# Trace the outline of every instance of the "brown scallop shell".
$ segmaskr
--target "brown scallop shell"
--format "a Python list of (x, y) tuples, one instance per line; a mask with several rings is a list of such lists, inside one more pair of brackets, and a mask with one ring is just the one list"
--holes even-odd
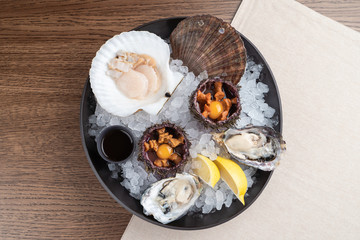
[(246, 64), (246, 51), (242, 39), (235, 29), (228, 23), (213, 16), (207, 15), (188, 17), (179, 23), (170, 36), (170, 41), (172, 48), (172, 58), (182, 60), (184, 65), (186, 66), (197, 75), (206, 70), (210, 78), (220, 77), (226, 81), (230, 81), (236, 85), (240, 80), (245, 70)]

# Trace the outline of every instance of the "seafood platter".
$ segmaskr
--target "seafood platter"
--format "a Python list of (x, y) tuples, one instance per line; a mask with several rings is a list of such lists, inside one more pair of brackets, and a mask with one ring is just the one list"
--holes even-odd
[(190, 17), (165, 19), (150, 23), (128, 32), (123, 32), (111, 38), (102, 45), (93, 59), (83, 94), (81, 106), (81, 130), (83, 145), (91, 166), (102, 185), (114, 199), (130, 212), (152, 223), (166, 227), (186, 230), (207, 228), (223, 223), (238, 215), (254, 202), (268, 182), (274, 169), (278, 166), (286, 145), (281, 134), (281, 104), (275, 81), (264, 59), (255, 47), (229, 24), (209, 14)]

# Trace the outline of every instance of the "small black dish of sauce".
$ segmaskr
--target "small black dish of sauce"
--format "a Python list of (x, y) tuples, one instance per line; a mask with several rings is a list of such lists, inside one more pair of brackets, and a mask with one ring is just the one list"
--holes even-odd
[(106, 128), (101, 131), (100, 135), (96, 138), (97, 145), (97, 149), (100, 156), (105, 160), (112, 163), (120, 162), (125, 160), (132, 156), (135, 151), (135, 145), (134, 138), (132, 134), (130, 129), (119, 125), (115, 125)]

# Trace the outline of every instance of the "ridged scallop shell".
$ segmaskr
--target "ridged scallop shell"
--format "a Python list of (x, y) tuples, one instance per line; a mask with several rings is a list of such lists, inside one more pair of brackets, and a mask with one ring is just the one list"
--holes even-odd
[(230, 24), (210, 15), (201, 15), (187, 18), (179, 23), (171, 34), (170, 39), (172, 50), (172, 58), (182, 60), (186, 66), (197, 75), (205, 70), (207, 71), (209, 78), (220, 77), (227, 81), (231, 81), (236, 85), (240, 80), (245, 70), (246, 64), (246, 51), (242, 40), (240, 36)]
[[(124, 117), (132, 114), (141, 109), (151, 114), (157, 114), (168, 99), (165, 95), (166, 92), (172, 93), (183, 78), (182, 74), (176, 72), (172, 72), (169, 67), (170, 51), (169, 45), (157, 35), (146, 31), (131, 31), (129, 32), (124, 32), (109, 39), (98, 51), (92, 62), (90, 73), (90, 81), (92, 90), (99, 104), (108, 112), (118, 116)], [(153, 57), (156, 61), (158, 69), (162, 79), (162, 83), (160, 88), (153, 96), (141, 100), (128, 98), (122, 93), (118, 89), (113, 79), (106, 74), (110, 60), (114, 58), (119, 50), (140, 54), (145, 54)]]

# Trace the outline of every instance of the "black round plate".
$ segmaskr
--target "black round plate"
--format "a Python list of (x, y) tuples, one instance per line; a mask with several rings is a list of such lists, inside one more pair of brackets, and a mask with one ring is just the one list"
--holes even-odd
[[(208, 214), (189, 214), (177, 220), (166, 225), (157, 222), (153, 217), (143, 215), (143, 209), (139, 201), (130, 196), (128, 191), (120, 184), (119, 180), (113, 179), (105, 161), (100, 156), (97, 151), (95, 140), (88, 133), (89, 126), (88, 119), (90, 115), (94, 114), (96, 105), (96, 101), (89, 82), (88, 77), (83, 91), (81, 103), (80, 118), (80, 126), (83, 146), (91, 167), (102, 185), (112, 197), (126, 209), (133, 214), (151, 223), (168, 228), (186, 230), (197, 230), (212, 227), (223, 223), (233, 218), (238, 215), (250, 206), (257, 198), (265, 187), (273, 172), (267, 172), (258, 170), (256, 174), (256, 181), (252, 187), (248, 190), (248, 195), (245, 199), (246, 205), (244, 206), (236, 199), (229, 208), (224, 207), (219, 211)], [(276, 110), (275, 115), (279, 120), (279, 124), (274, 129), (281, 132), (282, 124), (282, 116), (280, 99), (275, 80), (268, 65), (263, 57), (253, 44), (241, 34), (248, 56), (253, 56), (255, 63), (262, 63), (264, 66), (259, 80), (269, 86), (269, 91), (265, 98), (267, 103)], [(178, 18), (163, 19), (148, 23), (142, 26), (135, 28), (134, 30), (148, 31), (156, 34), (164, 39), (168, 38), (173, 30), (184, 17), (176, 17)]]

